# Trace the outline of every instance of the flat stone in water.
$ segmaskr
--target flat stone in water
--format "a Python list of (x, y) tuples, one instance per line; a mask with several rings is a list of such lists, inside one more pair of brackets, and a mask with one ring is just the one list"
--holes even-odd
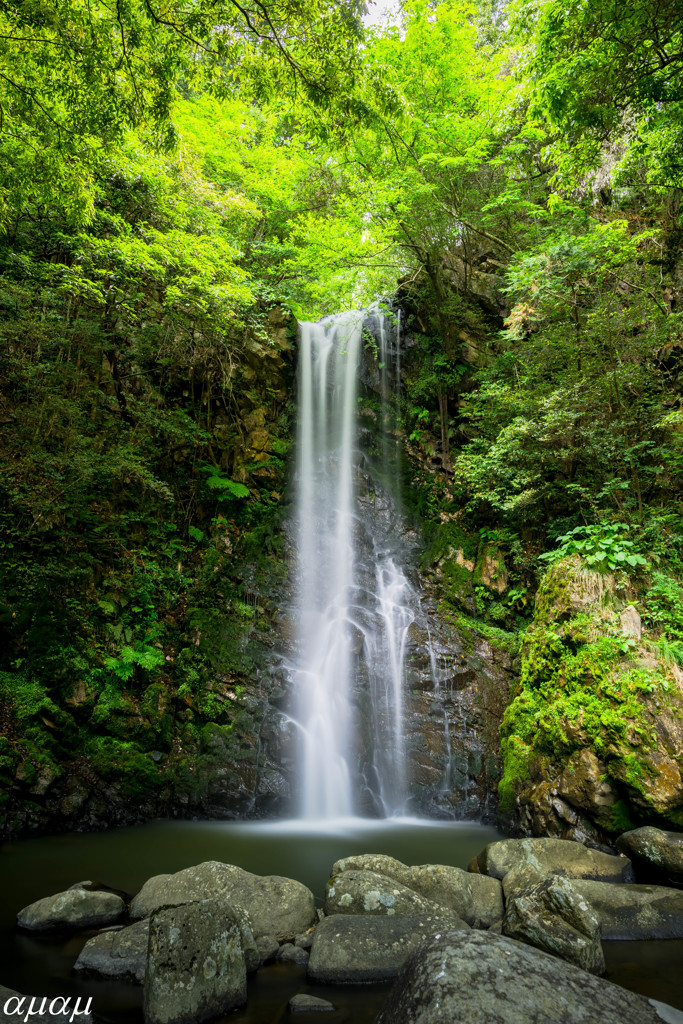
[(17, 924), (22, 928), (32, 931), (74, 930), (111, 924), (121, 916), (125, 908), (124, 900), (114, 893), (103, 891), (90, 891), (82, 888), (79, 886), (39, 900), (22, 909), (17, 916)]
[(328, 1001), (312, 995), (304, 993), (299, 993), (291, 998), (289, 1002), (289, 1008), (292, 1013), (315, 1012), (327, 1012), (335, 1009), (334, 1005)]

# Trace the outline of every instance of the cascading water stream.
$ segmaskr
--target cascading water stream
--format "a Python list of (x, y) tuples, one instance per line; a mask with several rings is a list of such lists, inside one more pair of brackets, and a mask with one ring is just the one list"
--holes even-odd
[[(407, 710), (407, 663), (412, 625), (420, 618), (420, 596), (401, 567), (411, 548), (402, 540), (406, 528), (401, 515), (399, 498), (400, 444), (396, 430), (400, 364), (400, 328), (375, 310), (367, 321), (364, 312), (348, 313), (301, 325), (299, 365), (299, 408), (296, 517), (297, 653), (289, 668), (296, 698), (292, 716), (298, 736), (298, 813), (301, 818), (318, 821), (364, 814), (389, 818), (407, 812), (409, 794), (405, 726)], [(363, 322), (373, 327), (376, 342), (375, 359), (367, 358), (362, 345)], [(359, 429), (359, 401), (375, 427)], [(359, 396), (359, 379), (364, 377), (366, 391)], [(433, 683), (438, 686), (437, 675), (432, 666)]]

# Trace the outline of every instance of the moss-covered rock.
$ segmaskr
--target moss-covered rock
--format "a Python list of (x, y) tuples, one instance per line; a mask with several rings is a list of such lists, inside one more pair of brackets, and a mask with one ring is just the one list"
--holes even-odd
[(656, 822), (680, 826), (683, 820), (683, 675), (674, 664), (666, 663), (655, 643), (623, 636), (619, 614), (628, 600), (617, 579), (586, 571), (578, 555), (551, 566), (537, 593), (534, 619), (523, 640), (520, 681), (502, 720), (501, 742), (504, 770), (499, 789), (501, 814), (524, 832), (600, 841), (637, 823)]

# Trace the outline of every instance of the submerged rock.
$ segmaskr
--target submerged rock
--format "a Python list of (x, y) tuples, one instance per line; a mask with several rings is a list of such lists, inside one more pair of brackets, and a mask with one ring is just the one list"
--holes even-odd
[(321, 998), (305, 993), (299, 993), (289, 1000), (289, 1008), (291, 1013), (316, 1012), (328, 1012), (335, 1009), (334, 1005), (330, 1002)]
[(588, 903), (599, 918), (603, 939), (637, 940), (683, 938), (683, 891), (654, 885), (614, 885), (588, 880), (572, 882), (573, 889)]
[(130, 913), (134, 919), (145, 918), (160, 907), (177, 905), (216, 897), (225, 900), (240, 918), (248, 922), (256, 939), (262, 936), (272, 936), (280, 942), (293, 940), (296, 934), (306, 931), (316, 920), (313, 894), (307, 887), (297, 881), (279, 876), (258, 876), (233, 865), (210, 861), (171, 874), (154, 876), (146, 882), (131, 904)]
[(120, 981), (142, 984), (145, 976), (149, 931), (149, 920), (143, 920), (120, 930), (102, 932), (88, 941), (83, 948), (74, 966), (74, 972), (90, 974), (105, 978), (114, 978)]
[(446, 865), (423, 865), (410, 867), (389, 856), (372, 854), (348, 857), (336, 862), (332, 870), (333, 876), (350, 871), (372, 872), (390, 878), (442, 908), (451, 910), (474, 928), (487, 928), (503, 917), (502, 887), (499, 880), (485, 875), (472, 874), (459, 868)]
[(624, 833), (617, 839), (616, 846), (620, 851), (631, 859), (639, 876), (641, 872), (647, 881), (659, 881), (683, 885), (683, 833), (667, 831), (647, 826)]
[(394, 917), (337, 915), (324, 919), (317, 928), (308, 965), (308, 976), (314, 981), (333, 984), (371, 982), (394, 978), (409, 954), (429, 936), (447, 929), (469, 931), (469, 927), (455, 915), (446, 912), (432, 915), (403, 915)]
[(247, 987), (247, 973), (241, 942), (240, 925), (224, 899), (206, 899), (181, 906), (160, 908), (151, 916), (147, 967), (143, 996), (143, 1010), (146, 1024), (194, 1024), (224, 1014), (246, 1003)]
[(588, 848), (574, 841), (550, 838), (506, 839), (489, 844), (476, 858), (480, 873), (501, 879), (512, 869), (526, 863), (543, 875), (557, 874), (572, 878), (592, 879), (607, 882), (632, 882), (635, 877), (631, 863), (626, 857), (612, 855)]
[(623, 1024), (659, 1024), (683, 1021), (683, 1015), (675, 1010), (597, 978), (557, 958), (506, 937), (478, 931), (460, 932), (432, 936), (409, 957), (375, 1024), (494, 1024)]
[(79, 887), (73, 888), (39, 900), (22, 909), (17, 916), (17, 923), (22, 928), (33, 931), (43, 931), (67, 929), (74, 930), (111, 924), (118, 920), (126, 908), (123, 899), (114, 893), (103, 891), (89, 891)]

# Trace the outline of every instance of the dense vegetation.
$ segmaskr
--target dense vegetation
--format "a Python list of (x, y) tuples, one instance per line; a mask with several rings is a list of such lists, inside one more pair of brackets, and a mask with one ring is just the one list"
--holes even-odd
[[(445, 607), (515, 651), (547, 563), (577, 554), (639, 604), (652, 641), (668, 663), (683, 663), (683, 14), (678, 2), (406, 2), (385, 25), (365, 30), (354, 3), (182, 3), (169, 12), (153, 2), (5, 4), (0, 12), (0, 801), (33, 803), (70, 770), (91, 786), (96, 779), (124, 779), (122, 792), (160, 807), (175, 794), (204, 794), (218, 747), (237, 757), (252, 742), (244, 699), (260, 644), (266, 640), (284, 574), (281, 524), (287, 508), (286, 456), (291, 441), (291, 317), (314, 317), (395, 293), (416, 342), (401, 402), (407, 442), (422, 486), (413, 491), (425, 536), (425, 566), (437, 566)], [(505, 790), (509, 802), (520, 751), (508, 742), (512, 721), (530, 737), (543, 717), (509, 713)], [(539, 680), (524, 654), (517, 700), (537, 702)], [(539, 744), (542, 756), (557, 756), (562, 739)], [(606, 638), (620, 644), (618, 622), (607, 623)]]

